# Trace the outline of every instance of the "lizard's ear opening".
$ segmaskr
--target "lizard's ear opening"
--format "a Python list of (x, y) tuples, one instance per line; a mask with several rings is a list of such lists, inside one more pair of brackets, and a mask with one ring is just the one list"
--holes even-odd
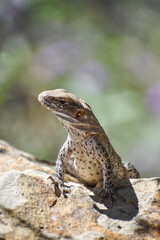
[(80, 109), (76, 111), (78, 112), (75, 113), (75, 118), (77, 119), (81, 117), (83, 114), (84, 116), (84, 111)]

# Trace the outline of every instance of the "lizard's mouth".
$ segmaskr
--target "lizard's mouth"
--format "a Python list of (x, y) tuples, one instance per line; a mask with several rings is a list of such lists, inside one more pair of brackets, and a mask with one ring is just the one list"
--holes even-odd
[(57, 108), (58, 110), (58, 104), (55, 103), (50, 101), (50, 100), (45, 98), (44, 94), (40, 93), (42, 94), (39, 94), (38, 99), (41, 104), (50, 110), (56, 111)]

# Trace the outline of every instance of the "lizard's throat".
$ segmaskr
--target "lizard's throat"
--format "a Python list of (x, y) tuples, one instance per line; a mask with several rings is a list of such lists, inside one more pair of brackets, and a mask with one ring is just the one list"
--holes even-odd
[(102, 129), (100, 126), (89, 124), (83, 123), (76, 121), (73, 119), (67, 116), (63, 116), (62, 118), (62, 115), (56, 114), (59, 120), (62, 124), (65, 129), (71, 137), (77, 140), (77, 139), (87, 137), (85, 136), (89, 134), (87, 133), (93, 134), (97, 134), (101, 133)]
[(63, 119), (57, 116), (59, 120), (65, 129), (68, 133), (69, 136), (73, 139), (77, 141), (78, 140), (81, 138), (84, 138), (86, 134), (85, 131), (83, 131), (79, 130), (76, 126), (75, 127), (71, 121), (67, 121), (66, 119)]
[(66, 114), (55, 112), (56, 116), (58, 117), (59, 121), (65, 123), (66, 122), (67, 123), (68, 121), (68, 124), (71, 124), (75, 122), (75, 121), (76, 120), (71, 117), (66, 115)]

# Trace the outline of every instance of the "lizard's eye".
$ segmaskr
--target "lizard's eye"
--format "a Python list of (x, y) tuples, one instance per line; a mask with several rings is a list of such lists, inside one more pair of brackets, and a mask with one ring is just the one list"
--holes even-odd
[(80, 116), (84, 114), (83, 110), (78, 110), (75, 115), (75, 118), (79, 118)]
[(65, 104), (67, 102), (63, 99), (61, 99), (60, 102), (61, 104)]

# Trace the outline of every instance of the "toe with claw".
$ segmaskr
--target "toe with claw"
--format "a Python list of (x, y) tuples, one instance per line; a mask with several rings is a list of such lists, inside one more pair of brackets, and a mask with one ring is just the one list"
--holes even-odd
[(66, 185), (65, 185), (63, 181), (57, 180), (57, 181), (51, 176), (50, 176), (47, 178), (51, 180), (53, 185), (54, 185), (55, 193), (59, 198), (61, 195), (61, 193), (64, 197), (68, 197), (65, 195), (70, 192), (70, 188)]

